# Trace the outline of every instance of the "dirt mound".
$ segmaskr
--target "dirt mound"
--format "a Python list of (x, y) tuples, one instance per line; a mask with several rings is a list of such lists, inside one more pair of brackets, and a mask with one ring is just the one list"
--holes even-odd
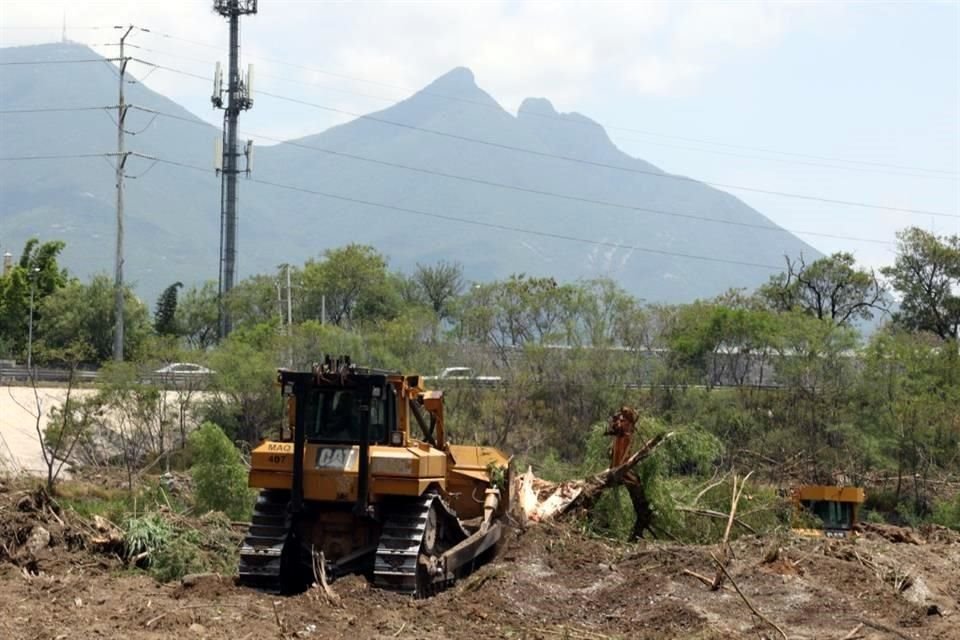
[(73, 567), (100, 565), (107, 569), (114, 565), (109, 557), (101, 555), (94, 557), (87, 553), (94, 530), (90, 525), (63, 510), (41, 487), (33, 490), (10, 491), (0, 494), (0, 563), (9, 563), (29, 575), (39, 575), (43, 573), (62, 573)]
[[(96, 637), (213, 639), (294, 638), (377, 638), (474, 640), (478, 637), (591, 640), (607, 638), (700, 639), (776, 638), (778, 633), (750, 611), (744, 600), (794, 638), (841, 638), (860, 627), (854, 637), (878, 640), (889, 638), (960, 639), (960, 536), (949, 530), (930, 528), (891, 533), (871, 530), (852, 540), (811, 539), (784, 534), (779, 538), (742, 538), (731, 544), (734, 558), (728, 570), (742, 597), (730, 582), (714, 592), (697, 575), (711, 582), (717, 570), (709, 547), (664, 543), (621, 544), (588, 536), (567, 525), (545, 524), (508, 532), (494, 560), (437, 597), (420, 601), (372, 588), (363, 577), (352, 576), (333, 582), (334, 599), (317, 588), (295, 597), (280, 597), (237, 586), (232, 575), (202, 574), (164, 585), (138, 571), (117, 571), (124, 563), (92, 541), (110, 537), (95, 524), (60, 508), (41, 491), (0, 491), (0, 610), (0, 638)], [(196, 517), (189, 524), (199, 530), (221, 525)]]

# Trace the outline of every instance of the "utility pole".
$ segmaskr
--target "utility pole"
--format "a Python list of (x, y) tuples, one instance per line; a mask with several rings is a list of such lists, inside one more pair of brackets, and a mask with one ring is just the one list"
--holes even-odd
[[(246, 79), (241, 79), (239, 69), (239, 19), (241, 15), (257, 14), (257, 0), (214, 0), (214, 10), (229, 20), (229, 56), (227, 94), (227, 103), (224, 107), (221, 86), (219, 64), (214, 80), (215, 85), (212, 100), (215, 107), (224, 109), (223, 153), (222, 172), (219, 292), (219, 323), (221, 339), (227, 336), (233, 327), (229, 312), (224, 303), (224, 298), (233, 288), (236, 276), (236, 260), (238, 173), (237, 123), (239, 113), (250, 108), (253, 104), (251, 93), (252, 68), (248, 72)], [(253, 147), (248, 142), (245, 153), (247, 160), (247, 173), (250, 168), (250, 153)]]
[(286, 267), (287, 313), (288, 336), (290, 332), (292, 324), (292, 312), (291, 289), (291, 283), (290, 266), (288, 263)]
[[(127, 111), (124, 95), (125, 81), (125, 71), (128, 60), (124, 54), (125, 40), (134, 27), (129, 25), (120, 39), (119, 68), (119, 84), (117, 128), (116, 185), (116, 207), (117, 229), (115, 263), (115, 319), (113, 357), (115, 361), (123, 361), (124, 327), (123, 243), (124, 237), (123, 221), (124, 215), (124, 169), (128, 154), (125, 150), (125, 118)], [(121, 30), (125, 27), (115, 27)]]
[(32, 351), (33, 329), (34, 302), (36, 282), (36, 277), (40, 270), (39, 268), (33, 267), (29, 274), (31, 284), (30, 295), (29, 320), (28, 337), (27, 368), (29, 373), (32, 369)]

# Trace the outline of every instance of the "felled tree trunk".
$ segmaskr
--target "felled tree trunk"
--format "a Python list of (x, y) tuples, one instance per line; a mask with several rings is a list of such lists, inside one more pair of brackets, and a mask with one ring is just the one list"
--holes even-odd
[(622, 464), (584, 479), (560, 483), (549, 482), (536, 477), (530, 469), (517, 477), (513, 488), (517, 506), (525, 522), (536, 522), (553, 518), (577, 510), (591, 510), (606, 489), (626, 484), (634, 504), (638, 517), (634, 533), (648, 529), (652, 515), (642, 486), (636, 476), (629, 473), (637, 464), (649, 456), (663, 441), (672, 436), (673, 431), (655, 435)]
[(653, 512), (644, 487), (634, 473), (630, 472), (624, 477), (624, 484), (629, 494), (635, 515), (634, 525), (630, 540), (637, 540), (643, 537), (645, 531), (652, 530)]

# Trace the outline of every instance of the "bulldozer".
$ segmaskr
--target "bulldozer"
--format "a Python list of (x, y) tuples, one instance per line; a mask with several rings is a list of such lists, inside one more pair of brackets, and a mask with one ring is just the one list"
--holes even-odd
[(279, 594), (302, 591), (322, 575), (324, 581), (355, 572), (365, 575), (375, 586), (423, 598), (444, 589), (490, 557), (503, 534), (503, 517), (510, 505), (510, 459), (492, 447), (450, 444), (445, 436), (443, 392), (424, 388), (421, 376), (355, 366), (348, 357), (328, 358), (308, 371), (278, 370), (277, 383), (286, 402), (286, 419), (278, 440), (265, 440), (252, 451), (248, 485), (259, 490), (249, 529), (240, 550), (239, 583)]
[[(865, 501), (864, 488), (848, 486), (802, 485), (793, 488), (790, 495), (794, 510), (792, 529), (798, 534), (811, 537), (847, 538), (856, 529), (860, 507)], [(811, 518), (819, 525), (813, 529), (808, 525)]]

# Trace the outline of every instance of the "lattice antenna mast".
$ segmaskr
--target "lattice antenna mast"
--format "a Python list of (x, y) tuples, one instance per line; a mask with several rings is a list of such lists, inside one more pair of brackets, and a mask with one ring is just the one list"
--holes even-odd
[[(242, 153), (247, 159), (246, 171), (249, 175), (252, 144), (248, 141), (243, 151), (238, 150), (237, 127), (239, 113), (252, 107), (252, 66), (248, 68), (247, 76), (242, 79), (239, 69), (239, 57), (240, 53), (239, 32), (240, 16), (257, 14), (257, 0), (214, 0), (214, 10), (229, 20), (229, 58), (227, 87), (224, 92), (220, 64), (216, 69), (212, 99), (213, 106), (224, 110), (224, 126), (222, 142), (222, 159), (218, 167), (222, 174), (219, 292), (219, 316), (220, 338), (226, 337), (233, 327), (228, 309), (224, 303), (226, 297), (234, 286), (236, 275), (236, 261), (239, 157)], [(223, 93), (227, 94), (225, 103)]]

